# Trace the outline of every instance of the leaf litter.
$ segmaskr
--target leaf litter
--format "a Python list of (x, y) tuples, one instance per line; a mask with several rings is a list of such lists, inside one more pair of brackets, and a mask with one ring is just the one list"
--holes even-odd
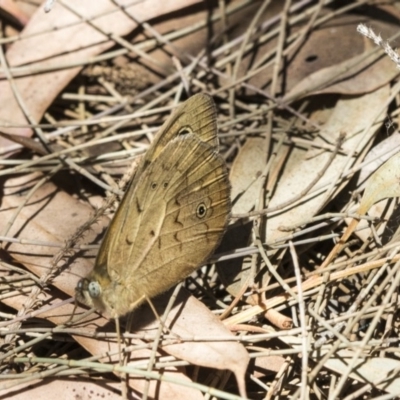
[[(316, 2), (222, 1), (211, 10), (196, 2), (147, 2), (146, 8), (129, 1), (67, 2), (57, 0), (46, 15), (42, 6), (29, 11), (22, 3), (4, 3), (0, 93), (0, 129), (7, 134), (24, 136), (22, 145), (4, 135), (0, 138), (2, 151), (0, 224), (3, 243), (1, 262), (2, 348), (1, 398), (19, 398), (29, 393), (39, 398), (54, 391), (59, 397), (98, 395), (171, 399), (203, 398), (208, 393), (216, 398), (363, 398), (394, 397), (399, 393), (398, 310), (398, 157), (396, 153), (398, 114), (398, 69), (378, 45), (355, 32), (360, 21), (377, 31), (395, 47), (400, 11), (397, 3), (382, 5), (378, 2)], [(146, 304), (123, 322), (124, 363), (121, 367), (114, 322), (99, 314), (88, 314), (71, 300), (77, 281), (92, 268), (98, 245), (137, 157), (143, 153), (175, 102), (201, 90), (213, 94), (218, 110), (221, 151), (228, 163), (234, 203), (232, 223), (213, 259), (184, 282), (187, 289), (177, 288), (154, 300), (158, 315), (166, 317), (164, 331)]]

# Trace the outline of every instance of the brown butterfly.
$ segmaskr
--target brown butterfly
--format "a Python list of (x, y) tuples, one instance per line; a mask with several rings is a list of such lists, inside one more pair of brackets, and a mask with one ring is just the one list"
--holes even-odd
[(175, 111), (159, 131), (149, 149), (141, 161), (109, 226), (102, 243), (92, 272), (78, 283), (76, 291), (78, 301), (107, 312), (114, 317), (119, 317), (134, 309), (146, 298), (151, 298), (165, 291), (192, 273), (210, 257), (220, 242), (226, 229), (231, 208), (229, 179), (225, 162), (218, 152), (218, 143), (215, 105), (210, 95), (198, 94), (190, 98)]

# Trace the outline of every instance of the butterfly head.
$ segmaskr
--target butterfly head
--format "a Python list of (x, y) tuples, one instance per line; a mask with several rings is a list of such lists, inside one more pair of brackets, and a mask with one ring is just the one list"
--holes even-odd
[(99, 310), (105, 310), (105, 305), (103, 304), (102, 297), (103, 292), (102, 285), (100, 281), (92, 277), (88, 276), (88, 277), (81, 279), (78, 283), (75, 290), (76, 294), (76, 298), (78, 302), (85, 304), (90, 307), (93, 307)]
[(80, 279), (75, 289), (77, 301), (90, 307), (100, 311), (105, 312), (111, 317), (115, 318), (126, 314), (138, 306), (144, 299), (140, 291), (133, 285), (128, 286), (124, 283), (117, 281), (112, 281), (108, 275), (104, 275), (98, 272), (96, 268), (85, 278)]

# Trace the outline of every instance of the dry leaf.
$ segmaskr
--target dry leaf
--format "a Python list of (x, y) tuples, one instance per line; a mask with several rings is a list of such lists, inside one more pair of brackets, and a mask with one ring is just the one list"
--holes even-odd
[[(13, 69), (13, 76), (17, 75), (18, 67), (30, 66), (23, 71), (24, 76), (14, 78), (16, 88), (21, 95), (25, 106), (29, 111), (30, 117), (38, 123), (46, 110), (60, 92), (80, 70), (81, 66), (59, 69), (60, 65), (75, 63), (79, 60), (83, 63), (114, 45), (114, 41), (108, 38), (113, 35), (121, 37), (132, 31), (137, 25), (136, 21), (144, 21), (182, 8), (198, 2), (198, 0), (182, 1), (164, 1), (154, 0), (147, 2), (145, 8), (140, 2), (132, 4), (127, 0), (121, 0), (117, 3), (122, 6), (126, 5), (123, 11), (116, 11), (118, 7), (110, 0), (98, 0), (94, 2), (84, 2), (77, 0), (72, 0), (62, 5), (57, 3), (51, 13), (45, 13), (42, 5), (32, 17), (21, 35), (21, 39), (14, 43), (8, 50), (6, 56), (9, 68)], [(0, 121), (4, 124), (24, 125), (27, 121), (23, 112), (17, 102), (10, 84), (7, 79), (3, 79), (0, 83)], [(27, 136), (31, 136), (31, 128), (7, 129), (8, 132)], [(0, 148), (3, 153), (10, 143), (4, 139), (0, 137)], [(34, 70), (54, 69), (57, 71), (38, 74), (31, 74)], [(92, 18), (97, 15), (101, 16), (95, 19), (95, 28), (84, 21)], [(5, 71), (0, 75), (5, 76)], [(107, 36), (100, 32), (105, 32)]]
[(232, 166), (230, 173), (230, 180), (234, 183), (232, 187), (232, 198), (234, 202), (232, 212), (234, 214), (239, 214), (251, 211), (258, 203), (260, 191), (264, 179), (260, 177), (267, 160), (269, 142), (263, 138), (254, 137), (256, 138), (249, 137), (238, 153)]
[(363, 197), (360, 204), (358, 212), (360, 214), (365, 214), (373, 204), (383, 199), (400, 196), (400, 152), (388, 159), (379, 169), (377, 169), (367, 181)]

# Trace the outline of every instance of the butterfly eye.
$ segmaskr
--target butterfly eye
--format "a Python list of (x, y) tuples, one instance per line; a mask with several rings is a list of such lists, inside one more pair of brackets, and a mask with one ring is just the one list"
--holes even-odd
[(163, 186), (165, 190), (168, 186), (168, 182), (164, 182), (163, 185)]
[(98, 282), (96, 281), (91, 281), (88, 285), (88, 290), (90, 297), (95, 298), (99, 297), (101, 293), (101, 288)]
[(206, 207), (205, 203), (201, 203), (197, 206), (196, 213), (197, 217), (201, 219), (205, 217), (207, 213), (207, 205)]
[(151, 189), (154, 190), (157, 188), (157, 183), (156, 182), (152, 182), (151, 185)]

